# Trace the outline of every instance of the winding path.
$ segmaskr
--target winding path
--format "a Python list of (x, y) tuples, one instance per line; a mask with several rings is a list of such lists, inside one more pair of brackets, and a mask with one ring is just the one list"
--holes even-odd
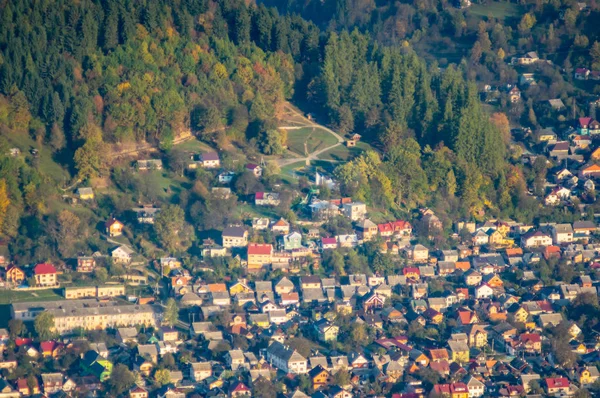
[(322, 149), (313, 152), (304, 157), (300, 157), (281, 159), (277, 161), (280, 167), (300, 162), (309, 162), (313, 160), (336, 162), (338, 161), (334, 160), (318, 159), (318, 156), (334, 148), (343, 144), (344, 138), (334, 131), (307, 118), (288, 103), (285, 103), (284, 108), (287, 114), (291, 114), (295, 119), (300, 119), (302, 123), (301, 125), (286, 126), (280, 126), (281, 129), (288, 130), (303, 128), (307, 127), (317, 128), (325, 131), (333, 135), (337, 139), (337, 143)]

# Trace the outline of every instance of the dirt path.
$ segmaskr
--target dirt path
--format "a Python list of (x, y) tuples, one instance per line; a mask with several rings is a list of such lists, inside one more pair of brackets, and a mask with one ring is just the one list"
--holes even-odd
[[(307, 137), (308, 140), (316, 128), (323, 130), (333, 135), (337, 139), (337, 143), (322, 149), (313, 152), (304, 157), (300, 157), (284, 159), (281, 159), (277, 161), (280, 167), (300, 162), (309, 162), (313, 160), (318, 160), (336, 162), (335, 160), (330, 160), (318, 159), (318, 156), (334, 148), (343, 144), (344, 138), (337, 133), (330, 129), (307, 118), (288, 103), (284, 105), (286, 115), (290, 115), (294, 119), (294, 125), (284, 126), (278, 128), (291, 130), (306, 127), (314, 129)], [(304, 125), (297, 125), (300, 123)], [(305, 143), (305, 149), (306, 147), (306, 141)]]

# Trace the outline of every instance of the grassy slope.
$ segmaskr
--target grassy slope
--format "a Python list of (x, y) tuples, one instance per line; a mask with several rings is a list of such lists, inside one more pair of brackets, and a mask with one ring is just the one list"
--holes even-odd
[(334, 145), (337, 141), (333, 135), (319, 128), (314, 128), (307, 127), (295, 130), (288, 130), (288, 149), (302, 156), (305, 156), (305, 150), (304, 143), (306, 142), (309, 153)]
[(491, 1), (484, 4), (474, 4), (467, 9), (467, 13), (475, 16), (486, 17), (491, 16), (498, 19), (502, 19), (518, 17), (522, 12), (521, 8), (517, 4), (506, 2)]

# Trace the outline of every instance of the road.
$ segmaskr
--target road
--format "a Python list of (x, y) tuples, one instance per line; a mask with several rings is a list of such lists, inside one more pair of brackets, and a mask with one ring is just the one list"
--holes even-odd
[[(280, 129), (295, 129), (304, 127), (321, 129), (333, 135), (337, 139), (337, 143), (328, 147), (319, 150), (311, 153), (304, 157), (300, 157), (281, 159), (277, 161), (279, 166), (281, 167), (300, 162), (309, 162), (312, 160), (318, 160), (318, 156), (334, 148), (343, 144), (344, 138), (334, 131), (307, 118), (300, 112), (295, 109), (287, 102), (284, 106), (285, 111), (293, 117), (301, 120), (301, 125), (287, 126), (281, 126)], [(333, 160), (329, 160), (332, 162), (337, 162)]]

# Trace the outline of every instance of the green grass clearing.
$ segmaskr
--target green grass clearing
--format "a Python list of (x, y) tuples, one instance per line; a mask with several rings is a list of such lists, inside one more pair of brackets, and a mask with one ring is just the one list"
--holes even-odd
[(348, 148), (348, 147), (344, 145), (340, 145), (320, 155), (318, 158), (322, 160), (341, 161), (347, 161), (352, 159), (360, 154), (365, 151), (373, 149), (369, 144), (362, 142), (358, 142), (355, 147)]
[(60, 293), (60, 289), (48, 289), (46, 290), (27, 291), (9, 290), (3, 291), (0, 295), (0, 304), (9, 304), (15, 302), (24, 302), (47, 301), (65, 299)]
[(491, 16), (495, 18), (500, 19), (512, 18), (520, 16), (522, 12), (521, 8), (517, 4), (506, 2), (491, 1), (484, 4), (474, 4), (467, 9), (467, 13), (476, 16), (486, 17)]
[(205, 143), (201, 141), (194, 137), (193, 138), (176, 145), (173, 147), (187, 152), (196, 153), (203, 153), (214, 152), (215, 150)]
[(19, 148), (21, 151), (20, 157), (32, 159), (33, 157), (30, 152), (31, 149), (39, 149), (37, 161), (39, 165), (38, 169), (44, 174), (56, 181), (61, 186), (69, 182), (72, 177), (67, 170), (54, 160), (53, 154), (49, 147), (45, 146), (39, 147), (35, 141), (29, 135), (22, 133), (17, 133), (13, 134), (7, 134), (5, 137), (10, 145)]
[(317, 151), (336, 144), (338, 140), (332, 134), (320, 128), (304, 127), (304, 128), (287, 131), (288, 135), (288, 149), (303, 156), (306, 154), (305, 148), (310, 153)]

